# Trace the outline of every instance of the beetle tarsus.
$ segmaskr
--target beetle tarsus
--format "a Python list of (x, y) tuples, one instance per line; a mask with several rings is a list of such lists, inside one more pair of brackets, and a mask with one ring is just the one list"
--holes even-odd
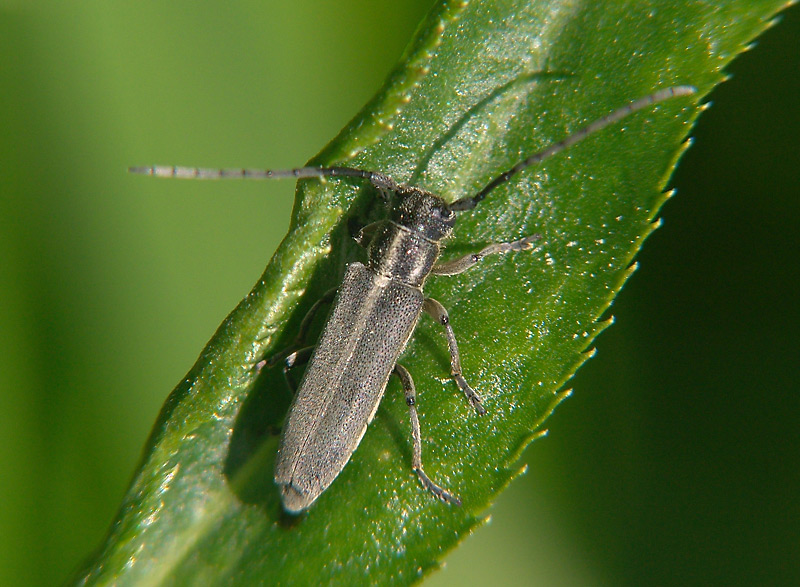
[(470, 386), (461, 373), (453, 373), (452, 375), (458, 386), (464, 393), (473, 409), (480, 415), (485, 415), (486, 410), (482, 404), (482, 399), (476, 391)]
[(444, 502), (458, 506), (462, 505), (460, 499), (435, 483), (427, 476), (422, 468), (418, 466), (415, 470), (423, 486), (432, 493), (439, 499)]

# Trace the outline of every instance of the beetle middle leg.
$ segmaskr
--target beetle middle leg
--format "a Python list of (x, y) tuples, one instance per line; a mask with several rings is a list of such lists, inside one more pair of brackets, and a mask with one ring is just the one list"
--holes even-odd
[(290, 374), (291, 369), (298, 365), (308, 363), (315, 346), (302, 347), (313, 320), (323, 305), (331, 303), (338, 289), (332, 288), (316, 301), (305, 315), (298, 329), (297, 335), (291, 345), (262, 362), (266, 366), (271, 367), (280, 362), (284, 362), (283, 371), (285, 379), (292, 393), (296, 392), (297, 386)]
[(471, 268), (485, 257), (492, 254), (500, 254), (515, 251), (529, 250), (533, 248), (533, 243), (541, 237), (538, 233), (516, 241), (490, 244), (478, 252), (469, 254), (457, 259), (436, 264), (430, 272), (435, 275), (454, 275), (459, 274)]
[(331, 303), (336, 295), (337, 287), (327, 291), (327, 292), (313, 304), (303, 319), (293, 342), (288, 347), (266, 359), (265, 366), (271, 367), (284, 360), (288, 361), (289, 357), (299, 349), (306, 350), (302, 348), (313, 320), (323, 305)]
[(290, 353), (285, 359), (283, 369), (284, 377), (293, 395), (296, 394), (297, 386), (290, 374), (291, 369), (299, 365), (307, 363), (310, 359), (315, 346), (309, 346)]
[(451, 360), (451, 374), (458, 386), (465, 394), (471, 405), (479, 415), (484, 415), (486, 411), (482, 404), (482, 400), (478, 394), (467, 382), (463, 376), (458, 347), (454, 332), (450, 323), (447, 311), (442, 304), (432, 298), (425, 298), (423, 305), (423, 310), (431, 316), (445, 328), (445, 334), (447, 338)]
[(394, 371), (403, 385), (406, 403), (409, 408), (412, 431), (413, 445), (412, 468), (417, 474), (423, 486), (441, 500), (445, 502), (461, 506), (461, 501), (455, 496), (432, 481), (426, 474), (423, 469), (421, 455), (421, 434), (416, 405), (416, 394), (414, 382), (408, 370), (399, 364), (395, 364)]

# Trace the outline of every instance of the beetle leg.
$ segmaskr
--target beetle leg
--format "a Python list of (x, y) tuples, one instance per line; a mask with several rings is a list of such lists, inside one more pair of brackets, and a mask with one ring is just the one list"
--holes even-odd
[(271, 367), (286, 359), (295, 351), (302, 348), (313, 320), (323, 305), (331, 303), (338, 289), (334, 288), (327, 292), (313, 304), (303, 319), (300, 325), (296, 336), (292, 344), (288, 347), (268, 358), (264, 364), (268, 367)]
[(379, 228), (386, 222), (382, 221), (378, 221), (366, 225), (360, 228), (353, 238), (359, 246), (364, 248), (368, 247), (378, 228)]
[(432, 481), (426, 474), (423, 469), (421, 455), (421, 434), (416, 405), (416, 394), (414, 382), (408, 370), (399, 364), (395, 364), (394, 372), (401, 381), (404, 389), (406, 402), (409, 408), (412, 430), (413, 446), (412, 467), (417, 474), (423, 486), (441, 500), (445, 502), (461, 506), (461, 501), (456, 497)]
[(479, 415), (484, 415), (486, 411), (482, 404), (482, 400), (478, 394), (467, 382), (463, 376), (460, 360), (460, 356), (455, 335), (449, 320), (449, 316), (446, 309), (437, 301), (432, 298), (425, 298), (422, 309), (443, 326), (447, 337), (451, 360), (451, 374), (458, 386), (465, 394), (471, 405)]
[(315, 347), (313, 346), (309, 346), (290, 353), (286, 358), (283, 369), (284, 376), (293, 395), (296, 391), (297, 387), (294, 381), (291, 377), (290, 372), (295, 366), (307, 363), (310, 359), (312, 353)]
[(437, 275), (454, 275), (459, 274), (469, 269), (481, 260), (488, 255), (516, 251), (529, 250), (533, 248), (533, 243), (542, 236), (535, 234), (516, 241), (490, 244), (476, 253), (469, 254), (457, 259), (436, 264), (432, 269), (431, 273)]

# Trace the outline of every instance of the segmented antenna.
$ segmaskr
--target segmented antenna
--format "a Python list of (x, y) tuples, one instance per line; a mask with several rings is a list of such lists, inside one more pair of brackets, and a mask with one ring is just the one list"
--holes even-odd
[(561, 141), (554, 143), (542, 150), (522, 160), (506, 171), (494, 178), (489, 183), (473, 196), (462, 198), (449, 205), (451, 210), (460, 211), (473, 209), (481, 201), (495, 188), (504, 183), (519, 172), (544, 160), (558, 153), (580, 141), (590, 135), (622, 119), (635, 112), (657, 103), (673, 97), (690, 95), (697, 91), (695, 87), (686, 85), (680, 85), (660, 90), (636, 100), (597, 120), (580, 129)]
[[(371, 182), (376, 187), (394, 192), (400, 190), (402, 186), (383, 173), (345, 167), (307, 167), (282, 170), (242, 169), (223, 169), (169, 166), (129, 167), (129, 173), (159, 177), (209, 180), (232, 179), (271, 179), (325, 177), (349, 177), (365, 179)], [(462, 198), (449, 205), (450, 210), (459, 211), (472, 209), (494, 189), (521, 171), (542, 161), (560, 152), (596, 132), (642, 109), (673, 97), (690, 95), (697, 91), (695, 87), (686, 85), (679, 85), (660, 90), (634, 101), (603, 117), (598, 119), (567, 137), (522, 160), (506, 171), (497, 176), (473, 196)]]
[(145, 167), (131, 167), (127, 170), (132, 174), (146, 175), (165, 178), (195, 179), (206, 180), (237, 179), (274, 179), (324, 177), (354, 177), (368, 180), (377, 187), (397, 192), (401, 186), (390, 177), (382, 173), (344, 167), (306, 167), (282, 170), (205, 168), (174, 166), (147, 166)]

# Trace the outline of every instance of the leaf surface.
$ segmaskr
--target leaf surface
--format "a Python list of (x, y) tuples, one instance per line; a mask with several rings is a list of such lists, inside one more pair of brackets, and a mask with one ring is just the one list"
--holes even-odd
[(435, 6), (382, 90), (311, 163), (378, 170), (452, 200), (477, 191), (500, 171), (612, 110), (657, 89), (685, 83), (699, 87), (699, 96), (671, 100), (633, 115), (501, 185), (472, 213), (463, 213), (443, 258), (457, 257), (492, 243), (541, 233), (535, 250), (491, 258), (461, 276), (431, 278), (425, 292), (447, 306), (459, 342), (465, 376), (483, 396), (488, 413), (478, 418), (452, 383), (446, 343), (439, 327), (424, 316), (402, 359), (417, 383), (426, 472), (462, 499), (462, 508), (445, 506), (423, 490), (411, 469), (410, 425), (400, 385), (392, 380), (374, 422), (345, 470), (306, 515), (291, 519), (283, 513), (271, 475), (280, 426), (290, 399), (279, 369), (258, 370), (258, 362), (291, 342), (302, 316), (322, 293), (339, 283), (346, 262), (364, 257), (350, 238), (353, 223), (364, 224), (383, 214), (372, 188), (352, 180), (300, 181), (290, 231), (253, 290), (222, 324), (191, 370), (169, 397), (148, 441), (138, 470), (107, 539), (76, 579), (90, 583), (149, 584), (309, 584), (410, 583), (438, 565), (443, 554), (480, 523), (486, 507), (519, 470), (518, 455), (541, 432), (541, 423), (564, 396), (563, 385), (589, 355), (593, 338), (610, 322), (602, 317), (631, 271), (634, 256), (656, 224), (665, 186), (704, 95), (723, 79), (722, 68), (764, 28), (783, 2), (604, 2), (499, 0), (479, 2), (444, 1)]

